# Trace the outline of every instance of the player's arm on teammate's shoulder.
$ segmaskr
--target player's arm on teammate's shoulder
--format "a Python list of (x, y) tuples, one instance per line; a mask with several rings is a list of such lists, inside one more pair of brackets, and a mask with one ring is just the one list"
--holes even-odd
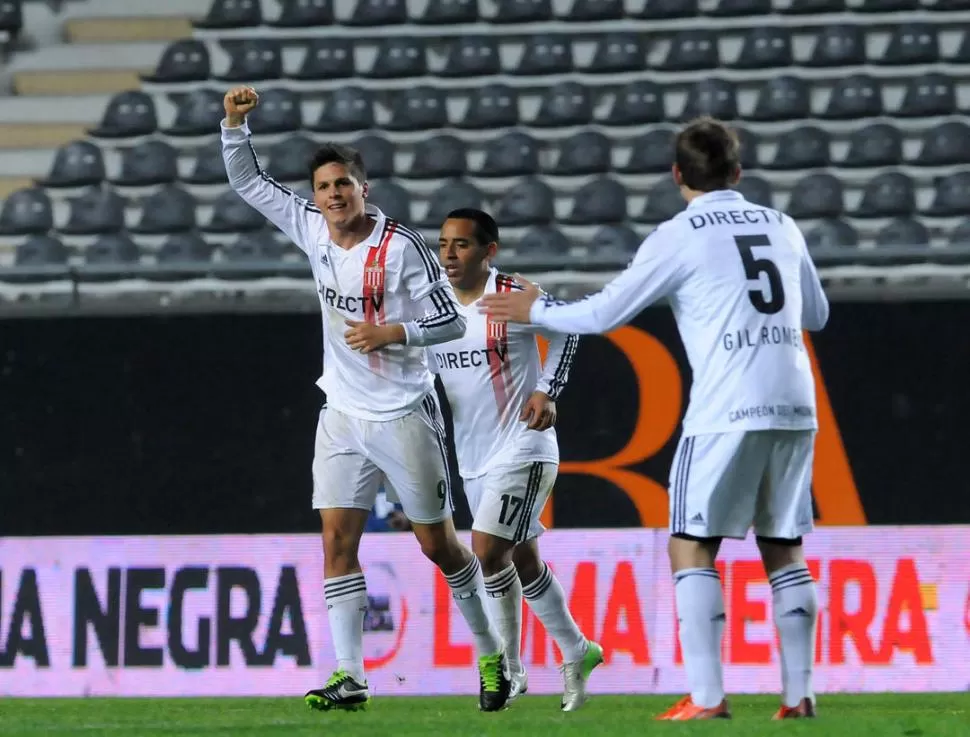
[(260, 166), (251, 142), (251, 135), (247, 122), (247, 116), (258, 104), (258, 95), (252, 87), (236, 87), (227, 91), (224, 100), (225, 117), (221, 124), (221, 136), (223, 157), (230, 185), (240, 197), (269, 220), (303, 250), (307, 251), (309, 238), (308, 214), (314, 206), (265, 174)]
[(466, 320), (459, 310), (457, 298), (440, 265), (437, 255), (432, 253), (418, 233), (407, 232), (404, 250), (402, 279), (412, 301), (426, 308), (424, 316), (403, 325), (406, 344), (414, 346), (430, 346), (461, 338), (465, 334)]
[(793, 231), (793, 237), (801, 251), (800, 274), (800, 285), (802, 297), (802, 328), (811, 331), (818, 331), (824, 328), (829, 316), (830, 309), (828, 300), (802, 233), (795, 223), (791, 221), (789, 228)]

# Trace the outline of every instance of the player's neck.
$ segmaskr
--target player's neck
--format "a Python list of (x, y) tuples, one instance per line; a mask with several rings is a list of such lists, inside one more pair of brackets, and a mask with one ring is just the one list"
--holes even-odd
[(369, 217), (366, 213), (362, 213), (361, 216), (350, 223), (345, 228), (333, 227), (330, 232), (332, 243), (337, 246), (345, 250), (349, 250), (368, 238), (376, 225), (376, 220)]
[(465, 306), (472, 304), (483, 296), (489, 276), (489, 272), (485, 271), (477, 282), (473, 286), (467, 287), (455, 286), (454, 289), (457, 298), (462, 305)]

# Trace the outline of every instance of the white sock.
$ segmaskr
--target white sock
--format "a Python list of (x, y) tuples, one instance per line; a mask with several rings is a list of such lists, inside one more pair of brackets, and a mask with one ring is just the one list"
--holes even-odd
[(363, 624), (368, 602), (365, 579), (363, 573), (355, 573), (324, 580), (324, 589), (331, 635), (338, 667), (362, 684), (366, 684), (363, 661)]
[(783, 567), (769, 576), (773, 597), (773, 618), (779, 633), (783, 696), (785, 706), (796, 707), (804, 697), (814, 701), (812, 683), (818, 607), (816, 587), (809, 570), (800, 562)]
[(533, 612), (559, 647), (565, 662), (569, 663), (579, 661), (584, 657), (587, 647), (587, 640), (577, 625), (567, 606), (564, 592), (561, 585), (547, 564), (543, 563), (543, 569), (537, 579), (523, 588), (523, 594)]
[(484, 608), (484, 581), (479, 561), (473, 557), (470, 563), (459, 572), (445, 576), (459, 610), (469, 627), (474, 638), (479, 656), (495, 654), (502, 651), (501, 642), (490, 622)]
[(514, 565), (510, 564), (507, 568), (494, 575), (485, 577), (484, 584), (486, 593), (485, 605), (489, 618), (496, 626), (503, 643), (510, 672), (519, 673), (523, 670), (521, 660), (522, 614), (522, 588)]
[(689, 568), (674, 573), (675, 598), (679, 625), (679, 637), (692, 700), (695, 705), (705, 708), (717, 707), (724, 698), (721, 652), (722, 638), (725, 622), (725, 610), (719, 573), (714, 568)]

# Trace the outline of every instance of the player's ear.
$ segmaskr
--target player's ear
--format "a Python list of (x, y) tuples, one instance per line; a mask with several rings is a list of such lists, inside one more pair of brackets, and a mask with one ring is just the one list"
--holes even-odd
[(362, 196), (367, 199), (369, 192), (369, 183), (366, 181), (364, 181), (361, 186), (362, 192)]
[(678, 187), (683, 187), (683, 179), (682, 174), (677, 164), (673, 163), (671, 170), (673, 179), (675, 183)]
[(490, 259), (494, 259), (499, 249), (499, 244), (493, 240), (491, 243), (489, 243), (486, 249), (487, 257)]
[(734, 173), (730, 182), (730, 186), (736, 186), (740, 180), (742, 175), (742, 169), (739, 164), (736, 168)]

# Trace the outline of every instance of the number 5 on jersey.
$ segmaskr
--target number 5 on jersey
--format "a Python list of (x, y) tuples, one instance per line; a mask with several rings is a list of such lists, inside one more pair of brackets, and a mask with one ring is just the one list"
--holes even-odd
[(756, 257), (751, 249), (759, 247), (771, 247), (771, 243), (766, 235), (736, 235), (734, 239), (740, 254), (746, 277), (749, 281), (759, 281), (762, 273), (767, 276), (768, 284), (768, 298), (766, 299), (765, 290), (761, 285), (753, 289), (749, 289), (748, 294), (751, 303), (758, 312), (765, 314), (777, 314), (785, 305), (785, 296), (781, 275), (775, 263), (768, 257)]

